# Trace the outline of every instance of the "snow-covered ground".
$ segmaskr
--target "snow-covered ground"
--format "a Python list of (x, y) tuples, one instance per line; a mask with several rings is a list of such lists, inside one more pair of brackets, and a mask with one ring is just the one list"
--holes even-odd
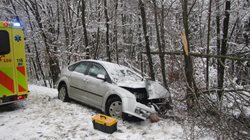
[(29, 86), (30, 93), (28, 98), (26, 101), (9, 106), (0, 107), (0, 140), (10, 140), (14, 139), (18, 140), (55, 139), (84, 139), (88, 140), (103, 139), (120, 139), (124, 140), (131, 139), (131, 140), (135, 139), (139, 140), (144, 139), (154, 139), (171, 140), (186, 139), (182, 126), (171, 120), (165, 119), (161, 119), (161, 121), (156, 123), (150, 123), (150, 121), (134, 122), (118, 121), (118, 130), (112, 134), (107, 134), (94, 129), (91, 118), (94, 114), (99, 113), (99, 111), (74, 102), (64, 103), (57, 99), (57, 90), (33, 85)]

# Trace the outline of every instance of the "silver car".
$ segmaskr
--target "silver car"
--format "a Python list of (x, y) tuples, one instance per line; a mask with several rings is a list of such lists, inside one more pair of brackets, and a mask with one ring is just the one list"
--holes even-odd
[(120, 65), (108, 62), (95, 60), (83, 60), (70, 65), (62, 70), (58, 84), (58, 98), (63, 101), (68, 101), (71, 99), (78, 101), (96, 108), (100, 109), (108, 115), (118, 118), (122, 118), (126, 116), (134, 116), (143, 120), (147, 119), (149, 115), (156, 112), (158, 105), (162, 103), (163, 99), (167, 99), (169, 95), (168, 91), (162, 86), (158, 82), (146, 80), (139, 74), (132, 70), (127, 67)]

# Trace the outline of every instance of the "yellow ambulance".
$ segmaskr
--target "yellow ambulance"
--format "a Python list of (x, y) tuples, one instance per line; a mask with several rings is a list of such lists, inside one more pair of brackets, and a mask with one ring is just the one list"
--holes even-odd
[(28, 83), (27, 79), (26, 60), (25, 51), (24, 38), (24, 34), (20, 23), (18, 22), (12, 22), (0, 21), (0, 105), (11, 103), (22, 100), (26, 99), (28, 94)]

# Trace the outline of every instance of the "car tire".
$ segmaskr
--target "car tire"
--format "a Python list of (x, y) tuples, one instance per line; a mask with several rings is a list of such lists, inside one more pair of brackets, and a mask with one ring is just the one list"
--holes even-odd
[(107, 102), (106, 107), (106, 114), (112, 117), (120, 119), (123, 118), (122, 106), (122, 102), (120, 98), (118, 97), (112, 97), (114, 98), (110, 98)]
[(64, 84), (63, 84), (59, 86), (58, 91), (58, 99), (59, 99), (64, 102), (69, 102), (70, 100), (70, 99), (68, 95), (67, 86)]

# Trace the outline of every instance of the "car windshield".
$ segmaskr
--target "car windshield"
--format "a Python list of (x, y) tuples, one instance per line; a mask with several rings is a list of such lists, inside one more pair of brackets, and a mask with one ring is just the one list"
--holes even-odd
[(117, 83), (129, 81), (134, 81), (132, 82), (141, 81), (142, 79), (142, 77), (138, 74), (132, 70), (124, 66), (119, 65), (115, 64), (108, 64), (107, 69), (109, 72), (110, 76), (113, 80), (113, 81)]

